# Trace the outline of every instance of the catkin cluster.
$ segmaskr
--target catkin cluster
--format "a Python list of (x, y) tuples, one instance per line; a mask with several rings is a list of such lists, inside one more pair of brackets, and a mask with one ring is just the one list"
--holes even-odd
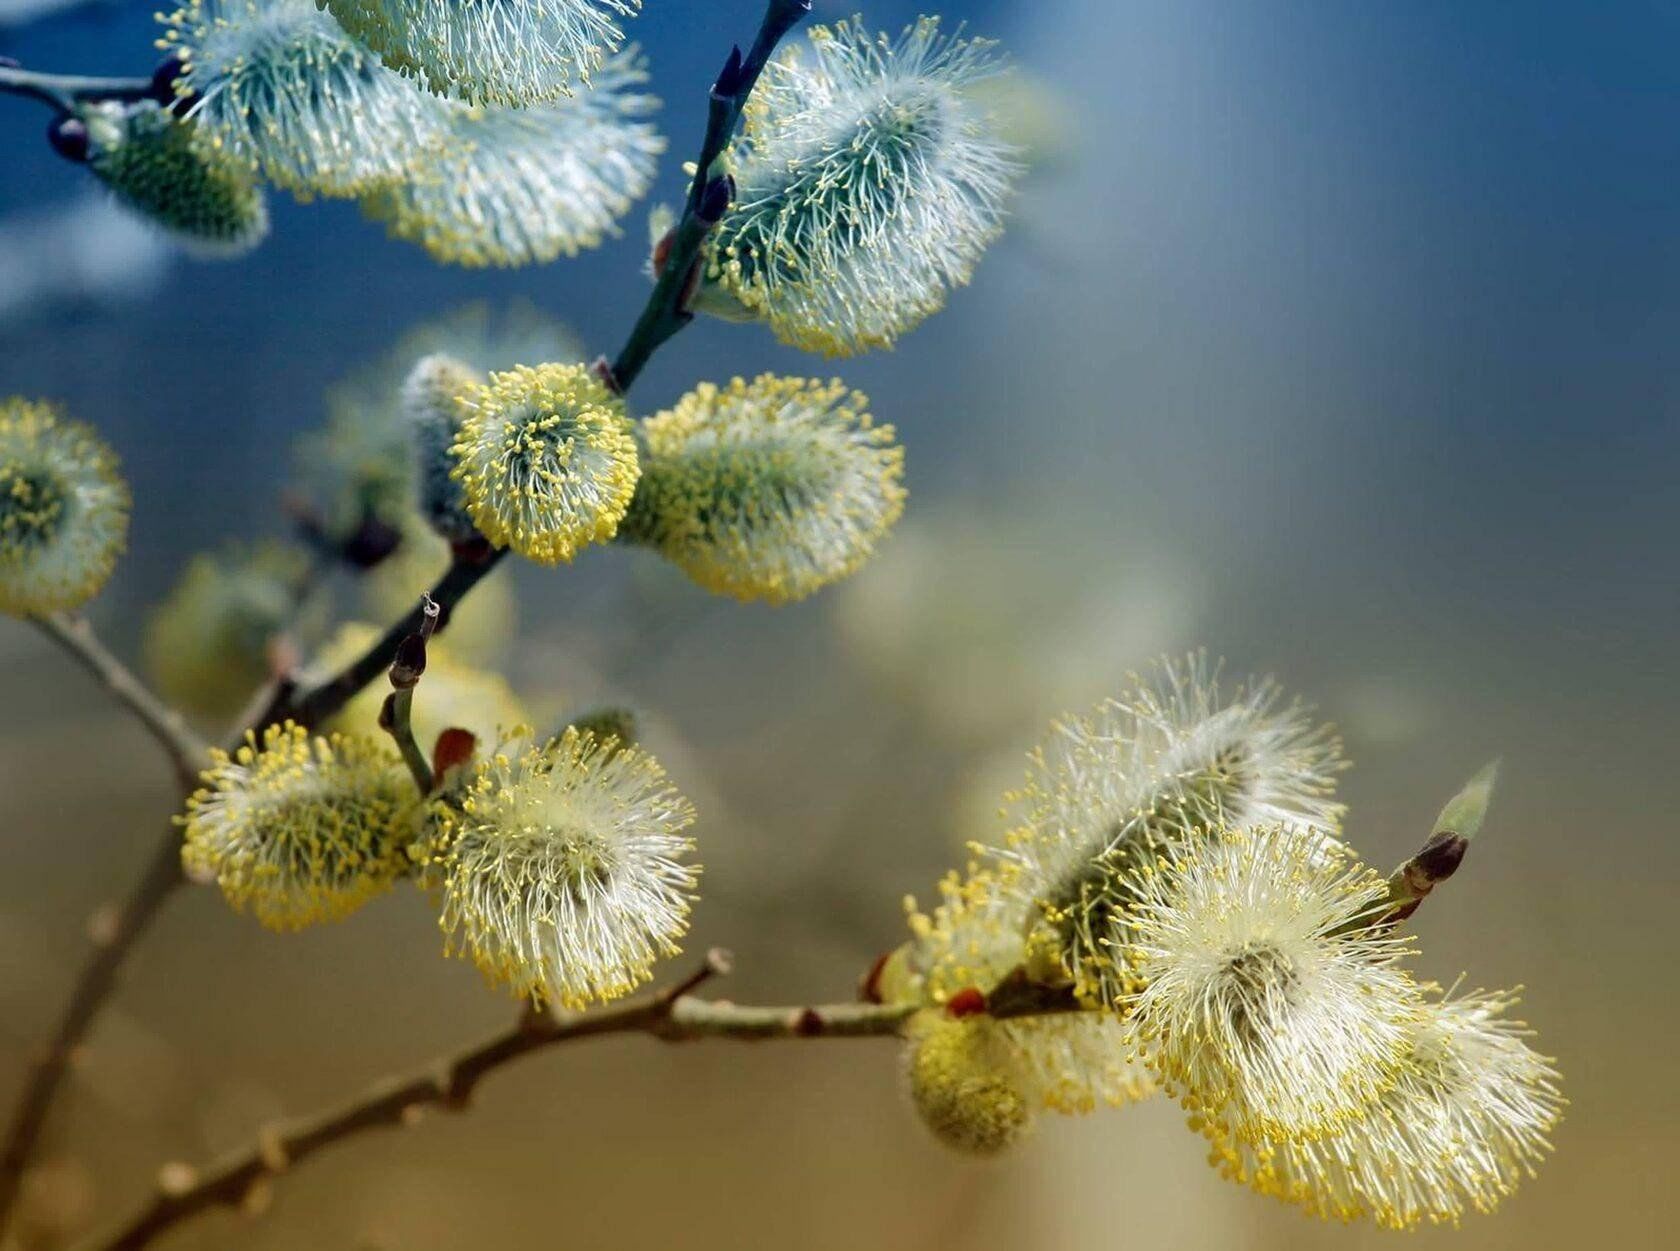
[[(1509, 993), (1449, 992), (1416, 982), (1406, 967), (1412, 941), (1398, 928), (1394, 885), (1359, 864), (1342, 840), (1332, 781), (1341, 764), (1336, 738), (1264, 683), (1226, 695), (1198, 656), (1124, 698), (1059, 724), (1030, 758), (1026, 785), (1005, 798), (1015, 825), (966, 872), (947, 878), (932, 913), (911, 912), (912, 939), (884, 964), (873, 989), (887, 1001), (921, 1005), (926, 1024), (909, 1031), (911, 1094), (931, 1130), (964, 1151), (1006, 1144), (1000, 1090), (1062, 1112), (1123, 1103), (1163, 1088), (1185, 1105), (1223, 1174), (1321, 1216), (1404, 1229), (1490, 1210), (1542, 1161), (1564, 1104), (1552, 1063), (1531, 1049)], [(1489, 787), (1481, 777), (1442, 815), (1466, 838), (1479, 826)]]

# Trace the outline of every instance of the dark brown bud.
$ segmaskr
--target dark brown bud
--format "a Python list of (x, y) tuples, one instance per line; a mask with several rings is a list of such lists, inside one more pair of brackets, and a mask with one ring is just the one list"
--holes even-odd
[(877, 956), (860, 982), (858, 996), (860, 1002), (875, 1004), (884, 1003), (881, 987), (881, 978), (887, 964), (893, 953), (889, 951)]
[(377, 517), (368, 515), (351, 535), (340, 545), (339, 554), (346, 563), (358, 569), (370, 569), (380, 564), (396, 551), (403, 539), (400, 531)]
[(48, 140), (55, 152), (66, 160), (81, 163), (87, 161), (90, 150), (90, 140), (87, 125), (79, 118), (66, 115), (55, 118), (49, 125), (47, 131)]
[(732, 99), (739, 91), (741, 84), (742, 53), (739, 45), (734, 45), (722, 70), (719, 74), (711, 90), (712, 97), (722, 100)]
[(172, 54), (161, 61), (152, 73), (150, 90), (152, 99), (165, 106), (173, 106), (179, 102), (177, 83), (186, 68), (180, 56)]
[(411, 689), (417, 685), (426, 668), (426, 641), (421, 633), (408, 634), (399, 644), (395, 657), (389, 671), (389, 678), (393, 687), (398, 690)]
[(723, 175), (711, 179), (705, 186), (695, 211), (696, 218), (708, 225), (714, 225), (722, 219), (734, 197), (735, 189), (732, 177)]
[(489, 540), (480, 535), (476, 535), (465, 541), (451, 544), (452, 554), (457, 561), (473, 564), (482, 564), (490, 560), (495, 554), (497, 549)]
[[(601, 355), (596, 358), (591, 367), (596, 376), (609, 391), (616, 395), (621, 395), (622, 391), (612, 367), (611, 363), (605, 355)], [(659, 262), (656, 258), (656, 274)]]
[(1414, 858), (1412, 863), (1431, 884), (1446, 880), (1457, 871), (1469, 847), (1469, 841), (1455, 833), (1445, 831), (1434, 834)]

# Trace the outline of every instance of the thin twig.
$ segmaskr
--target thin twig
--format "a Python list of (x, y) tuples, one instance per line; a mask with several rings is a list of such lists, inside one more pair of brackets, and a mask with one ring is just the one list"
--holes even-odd
[[(102, 910), (91, 927), (95, 947), (79, 974), (53, 1037), (30, 1074), (0, 1149), (0, 1230), (4, 1229), (18, 1194), (20, 1182), (69, 1067), (71, 1059), (115, 985), (119, 969), (160, 908), (183, 879), (179, 858), (179, 833), (171, 823), (127, 899), (116, 911)], [(183, 791), (191, 791), (208, 756), (208, 746), (187, 728), (183, 719), (153, 694), (126, 666), (104, 647), (85, 621), (56, 614), (33, 619), (37, 626), (106, 686), (163, 746)]]
[[(725, 179), (708, 179), (709, 172), (728, 143), (752, 89), (780, 40), (811, 10), (810, 0), (770, 0), (749, 54), (744, 59), (736, 47), (710, 94), (707, 126), (697, 170), (661, 274), (623, 348), (608, 369), (608, 380), (620, 395), (626, 394), (655, 350), (691, 321), (694, 315), (685, 307), (688, 283), (707, 233), (726, 210), (731, 193)], [(320, 725), (388, 668), (402, 640), (419, 627), (419, 608), (394, 625), (346, 669), (279, 711), (307, 727)], [(429, 594), (448, 613), (507, 553), (497, 548), (480, 560), (477, 553), (458, 556)]]
[(675, 985), (587, 1013), (560, 1016), (528, 1011), (515, 1026), (440, 1062), (429, 1064), (406, 1077), (383, 1081), (347, 1104), (262, 1131), (256, 1144), (198, 1174), (177, 1164), (161, 1170), (159, 1193), (121, 1228), (87, 1244), (87, 1251), (134, 1251), (183, 1221), (215, 1207), (239, 1207), (254, 1190), (322, 1149), (370, 1130), (412, 1125), (428, 1105), (455, 1112), (467, 1107), (478, 1084), (490, 1074), (520, 1058), (560, 1044), (603, 1035), (641, 1033), (669, 1043), (710, 1038), (746, 1040), (840, 1037), (882, 1037), (895, 1035), (909, 1009), (852, 1003), (805, 1007), (751, 1007), (693, 997), (694, 989), (730, 969), (728, 953), (713, 949), (696, 972)]
[(185, 880), (181, 870), (178, 831), (172, 823), (127, 900), (116, 911), (102, 910), (91, 925), (94, 950), (78, 976), (70, 1000), (51, 1042), (31, 1072), (0, 1151), (0, 1230), (4, 1229), (18, 1194), (21, 1179), (76, 1051), (116, 983), (117, 973), (166, 900)]
[[(810, 11), (810, 0), (770, 0), (748, 56), (735, 50), (713, 90), (701, 159), (663, 272), (608, 376), (621, 394), (628, 390), (654, 351), (693, 319), (685, 301), (705, 236), (723, 214), (733, 193), (727, 179), (710, 177), (710, 171), (732, 135), (752, 87), (780, 40)], [(0, 1165), (0, 1231), (4, 1230), (20, 1177), (61, 1081), (70, 1053), (111, 991), (119, 965), (180, 877), (177, 837), (172, 829), (118, 920), (113, 941), (100, 948), (79, 979), (53, 1048), (27, 1089)], [(512, 1048), (507, 1058), (569, 1038), (639, 1028), (662, 1037), (798, 1037), (811, 1027), (832, 1034), (877, 1033), (903, 1013), (866, 1005), (829, 1009), (741, 1009), (680, 998), (640, 1024), (623, 1024), (637, 1000), (608, 1013), (536, 1027), (534, 1040), (502, 1038), (462, 1058), (465, 1073)], [(306, 692), (280, 682), (263, 714), (266, 723), (290, 718), (311, 729), (328, 719), (390, 666), (403, 640), (419, 628), (423, 612), (417, 606), (339, 674)], [(31, 96), (66, 111), (79, 99), (142, 99), (151, 94), (152, 80), (78, 78), (40, 74), (0, 66), (0, 91)], [(291, 1147), (294, 1159), (367, 1124), (384, 1124), (412, 1103), (438, 1102), (436, 1095), (375, 1103), (350, 1109), (348, 1126), (334, 1119), (301, 1133)], [(459, 551), (429, 595), (447, 615), (507, 553), (493, 548), (483, 553)], [(183, 1199), (164, 1197), (111, 1247), (137, 1246), (179, 1217), (170, 1215)], [(410, 1083), (421, 1096), (437, 1082), (430, 1077)], [(222, 1200), (213, 1194), (188, 1210)], [(236, 1176), (227, 1186), (244, 1194)], [(654, 1018), (664, 1022), (658, 1030), (648, 1027)]]
[(122, 662), (103, 645), (85, 619), (53, 614), (31, 619), (39, 629), (95, 676), (142, 724), (166, 752), (180, 782), (188, 790), (194, 786), (208, 756), (208, 746), (189, 729), (181, 715), (156, 696)]
[(421, 621), (418, 629), (403, 639), (388, 672), (392, 689), (381, 709), (379, 724), (393, 738), (421, 795), (426, 796), (431, 793), (435, 781), (431, 765), (415, 737), (412, 725), (413, 692), (426, 668), (426, 643), (437, 626), (441, 611), (438, 603), (426, 595), (421, 602)]
[[(311, 690), (280, 710), (281, 715), (311, 729), (330, 718), (382, 673), (388, 670), (403, 640), (420, 628), (424, 615), (423, 606), (417, 605), (339, 674)], [(507, 549), (492, 549), (485, 553), (458, 553), (425, 598), (436, 603), (444, 615), (450, 613), (481, 579), (494, 569), (507, 554)]]
[(105, 100), (131, 101), (152, 98), (156, 89), (152, 78), (98, 77), (41, 73), (14, 66), (0, 65), (0, 92), (36, 99), (62, 112), (70, 112), (78, 102)]
[(738, 46), (734, 48), (709, 93), (707, 125), (682, 215), (671, 233), (655, 286), (624, 347), (610, 366), (610, 379), (620, 394), (627, 392), (657, 348), (692, 321), (694, 314), (686, 307), (694, 273), (707, 235), (722, 217), (734, 192), (728, 178), (713, 177), (713, 168), (731, 140), (752, 89), (781, 39), (811, 11), (811, 0), (769, 0), (752, 46), (744, 59)]

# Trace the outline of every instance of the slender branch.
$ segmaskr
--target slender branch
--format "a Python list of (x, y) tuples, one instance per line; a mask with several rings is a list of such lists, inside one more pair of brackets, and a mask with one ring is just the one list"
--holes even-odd
[(0, 65), (0, 92), (36, 99), (62, 112), (70, 112), (78, 102), (104, 100), (139, 100), (154, 96), (153, 78), (101, 77), (51, 74), (26, 70), (20, 67)]
[(751, 48), (744, 59), (738, 46), (733, 48), (709, 95), (707, 124), (682, 215), (663, 247), (663, 256), (655, 286), (624, 347), (610, 367), (610, 379), (621, 394), (628, 391), (655, 350), (694, 319), (687, 303), (706, 236), (722, 217), (734, 192), (727, 177), (713, 177), (713, 169), (730, 141), (753, 88), (781, 39), (811, 11), (811, 0), (770, 0)]
[[(620, 395), (626, 394), (653, 353), (694, 318), (685, 306), (689, 287), (705, 237), (727, 209), (732, 190), (727, 179), (707, 176), (728, 143), (755, 83), (781, 39), (811, 10), (810, 0), (769, 0), (753, 45), (744, 59), (736, 47), (710, 94), (705, 138), (682, 218), (674, 229), (663, 267), (643, 310), (615, 361), (607, 369), (607, 379)], [(418, 608), (397, 623), (344, 671), (280, 710), (282, 714), (312, 728), (327, 719), (389, 667), (402, 640), (420, 626)], [(481, 560), (459, 554), (429, 595), (448, 612), (507, 554), (500, 548)]]
[(122, 662), (103, 645), (85, 619), (53, 614), (31, 619), (40, 630), (96, 677), (141, 723), (165, 751), (183, 788), (190, 790), (195, 785), (208, 753), (207, 745), (190, 730), (181, 715), (158, 698)]
[[(395, 623), (383, 635), (341, 673), (281, 707), (279, 719), (289, 717), (305, 727), (314, 727), (330, 718), (391, 665), (403, 640), (420, 629), (425, 613), (423, 602)], [(458, 551), (447, 569), (425, 598), (436, 603), (442, 613), (447, 614), (507, 555), (507, 549), (493, 549), (486, 553)]]
[[(320, 1122), (303, 1126), (288, 1141), (290, 1158), (298, 1158), (359, 1129), (402, 1119), (404, 1109), (470, 1090), (479, 1073), (550, 1043), (601, 1033), (639, 1030), (669, 1039), (710, 1036), (783, 1037), (827, 1033), (846, 1036), (888, 1032), (904, 1012), (870, 1005), (803, 1009), (748, 1009), (689, 1000), (685, 990), (670, 1000), (634, 1000), (602, 1014), (527, 1026), (458, 1058), (447, 1086), (431, 1074)], [(659, 280), (607, 378), (621, 394), (627, 391), (655, 351), (694, 317), (685, 305), (705, 237), (727, 209), (733, 190), (729, 180), (709, 175), (732, 135), (751, 90), (780, 40), (810, 11), (810, 0), (770, 0), (748, 56), (735, 49), (712, 92), (701, 159)], [(116, 973), (134, 943), (181, 878), (177, 839), (173, 828), (79, 981), (52, 1048), (27, 1087), (0, 1163), (0, 1231), (16, 1198), (18, 1182), (68, 1065), (69, 1057), (114, 986)], [(416, 607), (339, 674), (306, 692), (280, 681), (262, 714), (264, 723), (290, 718), (309, 728), (327, 720), (392, 664), (404, 639), (420, 629), (423, 609)], [(208, 1185), (197, 1184), (164, 1195), (110, 1246), (136, 1247), (186, 1214), (240, 1194), (272, 1167), (267, 1159), (223, 1168)], [(0, 65), (0, 91), (29, 96), (66, 112), (80, 99), (144, 99), (154, 93), (152, 79), (100, 79), (40, 74)], [(505, 548), (458, 553), (429, 595), (447, 615), (506, 554)]]
[[(29, 1076), (0, 1149), (0, 1230), (4, 1229), (16, 1200), (21, 1179), (69, 1068), (71, 1059), (115, 985), (120, 968), (165, 901), (184, 880), (180, 867), (178, 830), (171, 823), (126, 901), (117, 908), (101, 910), (91, 928), (95, 947), (81, 970), (53, 1037)], [(100, 642), (86, 621), (57, 614), (32, 619), (39, 628), (100, 681), (140, 721), (165, 750), (183, 791), (192, 790), (208, 754), (207, 745), (188, 729), (180, 715), (161, 701)]]
[(413, 1125), (428, 1105), (455, 1112), (467, 1108), (480, 1081), (511, 1062), (558, 1045), (604, 1035), (640, 1033), (669, 1043), (712, 1038), (751, 1040), (835, 1037), (882, 1037), (894, 1035), (910, 1009), (851, 1003), (803, 1007), (751, 1007), (695, 998), (692, 991), (730, 968), (729, 954), (714, 948), (696, 972), (675, 985), (584, 1014), (561, 1015), (527, 1012), (516, 1025), (470, 1048), (397, 1079), (384, 1081), (344, 1105), (264, 1130), (255, 1145), (199, 1173), (177, 1164), (161, 1170), (159, 1194), (119, 1229), (87, 1244), (87, 1251), (135, 1251), (174, 1226), (213, 1208), (238, 1206), (258, 1187), (325, 1148), (371, 1130)]
[(76, 1051), (103, 1005), (113, 991), (120, 968), (167, 898), (184, 882), (179, 856), (179, 834), (172, 823), (127, 899), (118, 909), (98, 912), (90, 928), (95, 948), (79, 975), (70, 1000), (51, 1042), (32, 1070), (0, 1150), (0, 1230), (4, 1229), (18, 1194), (21, 1179)]

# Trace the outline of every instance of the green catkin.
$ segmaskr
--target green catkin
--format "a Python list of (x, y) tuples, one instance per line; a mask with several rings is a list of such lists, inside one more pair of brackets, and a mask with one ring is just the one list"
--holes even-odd
[(938, 1009), (919, 1014), (912, 1026), (908, 1060), (909, 1087), (912, 1100), (924, 1124), (945, 1145), (964, 1154), (983, 1157), (996, 1156), (1019, 1140), (1031, 1122), (1029, 1103), (1010, 1075), (990, 1059), (989, 1020), (957, 1021)]
[(152, 101), (130, 106), (106, 103), (88, 106), (82, 114), (90, 135), (89, 167), (122, 203), (200, 255), (227, 257), (240, 255), (259, 244), (268, 233), (269, 219), (265, 196), (247, 170), (221, 150), (206, 142), (194, 127)]

